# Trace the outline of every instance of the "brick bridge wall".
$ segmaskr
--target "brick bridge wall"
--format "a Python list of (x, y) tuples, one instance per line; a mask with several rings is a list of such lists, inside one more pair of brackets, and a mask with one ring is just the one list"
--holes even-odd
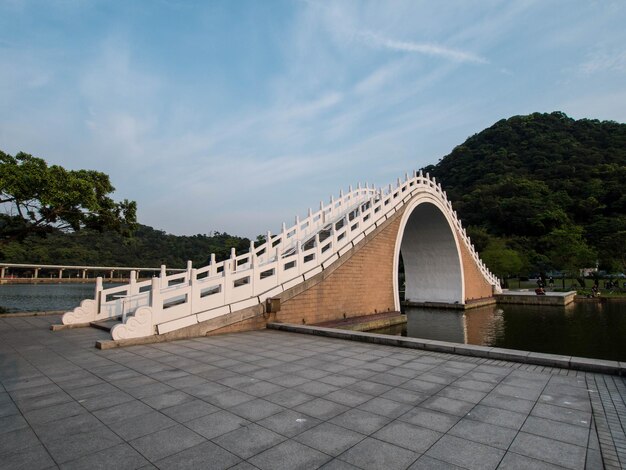
[[(265, 316), (258, 314), (218, 328), (206, 334), (215, 334), (264, 328), (267, 321), (276, 321), (311, 324), (338, 319), (394, 310), (393, 267), (395, 245), (400, 224), (405, 207), (395, 214), (342, 257), (339, 261), (319, 274), (281, 294), (281, 309), (278, 313)], [(492, 287), (483, 277), (464, 244), (460, 244), (465, 283), (465, 301), (492, 297)]]

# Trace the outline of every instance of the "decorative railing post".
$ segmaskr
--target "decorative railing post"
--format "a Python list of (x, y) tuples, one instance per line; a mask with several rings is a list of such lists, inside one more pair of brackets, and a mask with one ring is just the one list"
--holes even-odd
[(131, 270), (130, 273), (129, 281), (129, 285), (127, 295), (130, 297), (138, 293), (136, 285), (136, 272), (133, 270)]
[(161, 298), (161, 278), (152, 277), (150, 296), (150, 306), (153, 312), (160, 311), (162, 307)]
[(166, 267), (165, 265), (161, 265), (160, 273), (161, 287), (161, 288), (165, 288), (168, 287), (167, 284), (166, 278), (167, 276)]
[(96, 314), (99, 314), (101, 311), (102, 300), (103, 284), (103, 279), (100, 275), (96, 279), (95, 295), (96, 307)]
[(189, 282), (188, 280), (189, 288), (189, 300), (188, 298), (189, 305), (189, 309), (190, 309), (189, 313), (192, 314), (195, 312), (194, 307), (196, 300), (196, 283), (197, 269), (193, 268), (190, 268), (189, 273)]
[(209, 270), (207, 274), (207, 277), (211, 277), (217, 275), (215, 263), (216, 265), (216, 257), (215, 253), (211, 253), (210, 256), (210, 265)]

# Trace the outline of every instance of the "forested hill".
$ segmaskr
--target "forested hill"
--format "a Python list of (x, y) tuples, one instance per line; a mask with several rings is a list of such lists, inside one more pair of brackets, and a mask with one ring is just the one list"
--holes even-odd
[[(440, 181), (465, 225), (471, 226), (469, 232), (490, 265), (506, 263), (507, 258), (518, 258), (522, 269), (570, 269), (593, 266), (597, 258), (606, 270), (625, 270), (626, 259), (626, 124), (586, 119), (575, 120), (560, 112), (547, 114), (536, 113), (502, 120), (468, 139), (435, 164), (424, 169)], [(498, 266), (500, 276), (516, 266)]]
[(250, 244), (249, 239), (216, 232), (211, 235), (175, 236), (140, 224), (133, 236), (129, 239), (115, 232), (102, 232), (83, 230), (73, 233), (54, 231), (45, 238), (31, 236), (20, 242), (13, 242), (0, 246), (0, 259), (12, 263), (29, 263), (52, 264), (115, 266), (158, 267), (163, 263), (172, 268), (185, 268), (187, 260), (192, 260), (196, 267), (207, 265), (211, 253), (215, 253), (218, 260), (228, 258), (232, 246), (239, 252), (248, 251)]

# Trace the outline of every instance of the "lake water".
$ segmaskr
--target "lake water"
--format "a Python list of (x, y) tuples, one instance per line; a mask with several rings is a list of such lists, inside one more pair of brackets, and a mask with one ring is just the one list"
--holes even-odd
[(401, 334), (405, 336), (420, 338), (548, 353), (626, 361), (626, 303), (573, 303), (566, 307), (508, 305), (484, 307), (465, 311), (436, 309), (406, 308), (407, 324), (392, 328), (376, 330), (374, 332), (388, 334)]
[[(31, 311), (41, 311), (70, 310), (79, 305), (80, 301), (86, 298), (94, 298), (95, 287), (95, 283), (75, 284), (8, 284), (0, 285), (0, 311), (16, 312)], [(105, 287), (111, 287), (119, 284), (105, 284)]]
[[(573, 303), (564, 308), (560, 307), (510, 305), (485, 307), (466, 311), (452, 310), (407, 308), (407, 325), (375, 331), (380, 333), (405, 335), (421, 338), (549, 353), (570, 355), (626, 361), (626, 303)], [(9, 312), (59, 310), (71, 310), (86, 298), (93, 298), (95, 284), (74, 284), (0, 285), (0, 306)]]

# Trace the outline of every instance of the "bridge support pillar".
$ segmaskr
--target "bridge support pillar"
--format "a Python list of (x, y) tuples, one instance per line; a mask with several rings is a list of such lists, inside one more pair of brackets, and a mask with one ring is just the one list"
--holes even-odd
[(6, 269), (5, 267), (0, 267), (0, 278), (4, 278), (5, 277)]
[(34, 271), (34, 277), (36, 280), (39, 276), (39, 268), (35, 268)]
[(62, 269), (59, 269), (58, 276), (59, 279), (62, 279), (63, 275), (63, 273), (64, 269), (60, 268)]
[(111, 270), (110, 273), (110, 279), (113, 279), (114, 275), (114, 270)]
[(82, 278), (85, 279), (86, 277), (87, 270), (85, 269), (83, 269), (82, 272)]

